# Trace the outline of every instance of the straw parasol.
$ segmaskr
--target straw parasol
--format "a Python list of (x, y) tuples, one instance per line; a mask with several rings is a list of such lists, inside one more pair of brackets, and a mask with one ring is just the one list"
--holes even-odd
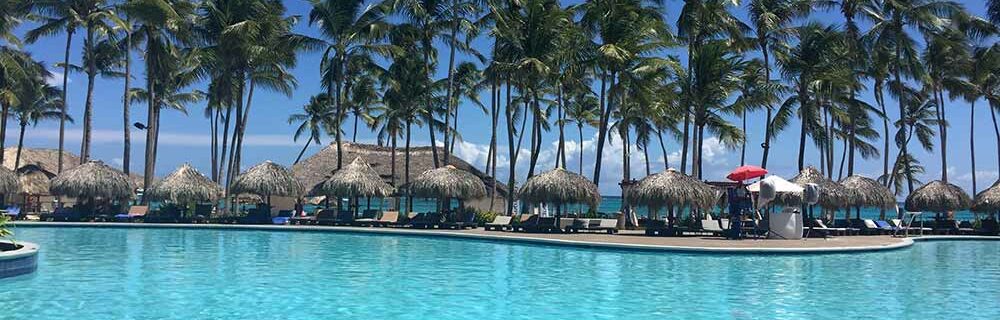
[(366, 161), (360, 157), (356, 157), (353, 161), (342, 169), (334, 173), (331, 177), (314, 188), (315, 194), (320, 195), (350, 197), (388, 197), (394, 192), (394, 188), (383, 180), (374, 169), (372, 169)]
[(600, 201), (600, 195), (597, 186), (588, 179), (580, 175), (561, 168), (557, 168), (532, 177), (526, 181), (519, 192), (520, 199), (533, 203), (554, 203), (558, 206), (564, 204), (586, 204), (596, 208)]
[(669, 206), (688, 206), (693, 208), (710, 209), (715, 205), (718, 199), (716, 191), (713, 187), (694, 178), (681, 173), (672, 168), (667, 170), (644, 178), (638, 182), (627, 195), (629, 202), (654, 208)]
[(907, 198), (905, 204), (906, 211), (928, 211), (940, 213), (969, 209), (972, 205), (972, 200), (969, 195), (959, 187), (939, 180), (935, 180), (913, 191)]
[(122, 172), (107, 165), (100, 161), (92, 160), (81, 165), (64, 171), (50, 181), (50, 191), (53, 195), (66, 196), (77, 198), (126, 199), (132, 196), (133, 187), (128, 177)]
[(892, 191), (880, 183), (873, 179), (858, 175), (853, 175), (841, 180), (840, 184), (844, 189), (848, 196), (847, 205), (857, 207), (868, 207), (884, 209), (893, 209), (896, 205), (896, 198)]
[(293, 175), (291, 171), (284, 167), (268, 160), (254, 166), (238, 176), (231, 186), (231, 190), (233, 194), (245, 193), (254, 194), (266, 197), (273, 196), (285, 196), (296, 197), (302, 195), (304, 190), (303, 186)]
[(971, 209), (976, 212), (992, 213), (1000, 211), (1000, 179), (991, 186), (991, 187), (984, 190), (975, 196), (972, 207)]
[(480, 198), (486, 195), (485, 185), (480, 178), (466, 171), (458, 169), (450, 165), (425, 171), (418, 176), (406, 187), (409, 194), (416, 197), (431, 198), (446, 198), (469, 199)]
[(209, 202), (218, 199), (222, 192), (221, 187), (199, 172), (189, 164), (182, 164), (177, 170), (151, 186), (151, 188), (147, 191), (147, 195), (150, 199), (170, 201), (176, 203), (183, 203), (204, 201)]
[[(820, 189), (818, 203), (821, 207), (829, 209), (835, 209), (847, 207), (848, 196), (848, 192), (842, 185), (827, 178), (816, 168), (809, 166), (802, 170), (799, 174), (789, 181), (803, 187), (810, 183), (818, 185)], [(780, 194), (777, 196), (778, 202), (794, 202), (792, 201), (784, 201), (785, 195)]]
[(7, 194), (13, 194), (19, 191), (19, 180), (15, 173), (8, 169), (4, 167), (0, 167), (0, 194), (6, 195)]
[(40, 166), (29, 164), (30, 165), (21, 166), (16, 173), (18, 177), (20, 185), (20, 193), (27, 196), (36, 196), (49, 195), (50, 180), (55, 177), (55, 174), (41, 168)]

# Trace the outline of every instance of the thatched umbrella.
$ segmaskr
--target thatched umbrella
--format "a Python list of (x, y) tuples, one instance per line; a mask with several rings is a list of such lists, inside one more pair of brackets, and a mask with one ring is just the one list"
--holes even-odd
[(16, 173), (18, 177), (20, 185), (20, 193), (26, 196), (34, 196), (49, 195), (50, 180), (55, 177), (55, 174), (47, 171), (36, 165), (30, 164), (29, 165), (25, 165), (18, 169)]
[(883, 209), (883, 216), (880, 218), (884, 219), (884, 209), (893, 209), (896, 205), (896, 199), (894, 194), (886, 187), (873, 179), (858, 175), (853, 175), (841, 180), (840, 184), (844, 189), (848, 197), (845, 204), (856, 208), (856, 216), (860, 220), (860, 207), (867, 207)]
[(717, 203), (718, 196), (715, 188), (694, 178), (679, 172), (672, 168), (665, 171), (645, 177), (636, 184), (627, 195), (629, 202), (651, 208), (650, 212), (654, 212), (653, 208), (671, 207), (688, 207), (709, 210)]
[(453, 166), (450, 165), (425, 171), (419, 175), (413, 180), (405, 188), (410, 196), (428, 198), (436, 198), (440, 200), (440, 204), (448, 206), (451, 198), (459, 199), (461, 207), (461, 200), (480, 198), (486, 196), (486, 189), (484, 184), (481, 179), (470, 172), (458, 169)]
[(284, 167), (268, 160), (252, 167), (245, 172), (239, 175), (232, 184), (231, 191), (234, 194), (246, 193), (258, 195), (267, 198), (271, 196), (285, 196), (296, 197), (303, 194), (304, 188), (294, 176), (291, 171)]
[[(819, 205), (824, 208), (830, 209), (847, 208), (848, 192), (842, 185), (827, 178), (816, 168), (809, 166), (802, 170), (799, 174), (789, 181), (804, 187), (810, 183), (818, 185), (820, 189), (819, 196)], [(780, 193), (777, 198), (783, 198)]]
[(905, 204), (906, 211), (929, 211), (937, 213), (943, 213), (969, 209), (972, 205), (972, 200), (969, 195), (959, 187), (939, 180), (935, 180), (913, 191), (907, 198)]
[(133, 195), (133, 187), (129, 177), (122, 172), (107, 165), (100, 161), (92, 160), (81, 165), (64, 171), (50, 181), (50, 191), (53, 195), (66, 196), (76, 198), (98, 198), (118, 200), (127, 199)]
[(5, 167), (0, 166), (0, 194), (4, 195), (17, 193), (19, 190), (19, 180), (15, 173)]
[(151, 199), (158, 200), (165, 200), (177, 203), (202, 202), (209, 202), (217, 200), (222, 193), (221, 187), (199, 172), (189, 164), (184, 164), (175, 171), (163, 179), (152, 185), (150, 189), (146, 191), (146, 195)]
[(581, 175), (568, 171), (562, 168), (557, 168), (532, 177), (519, 189), (519, 198), (530, 203), (552, 203), (556, 205), (556, 216), (561, 215), (561, 205), (566, 204), (586, 204), (595, 209), (601, 200), (597, 185)]
[(467, 171), (461, 170), (453, 166), (450, 165), (425, 171), (410, 182), (406, 189), (411, 196), (429, 198), (443, 198), (472, 199), (484, 197), (486, 195), (485, 186), (481, 179)]
[(989, 188), (980, 192), (980, 193), (975, 196), (972, 207), (971, 209), (976, 212), (987, 213), (994, 213), (1000, 211), (1000, 179)]
[(334, 173), (330, 178), (313, 188), (316, 195), (320, 195), (342, 197), (388, 197), (394, 192), (394, 188), (383, 180), (373, 168), (365, 161), (361, 157), (357, 157), (349, 164), (340, 170)]

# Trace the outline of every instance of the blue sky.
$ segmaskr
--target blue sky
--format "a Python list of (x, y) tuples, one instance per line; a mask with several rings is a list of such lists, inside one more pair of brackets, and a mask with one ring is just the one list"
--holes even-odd
[[(322, 91), (319, 81), (320, 52), (302, 53), (294, 72), (300, 85), (290, 97), (271, 92), (256, 93), (245, 144), (245, 167), (268, 159), (290, 166), (304, 142), (291, 139), (295, 127), (286, 122), (288, 115), (299, 111), (312, 95)], [(965, 101), (949, 101), (947, 106), (951, 129), (949, 133), (949, 175), (952, 182), (970, 191), (972, 174), (977, 174), (979, 191), (996, 181), (998, 171), (997, 146), (988, 109), (984, 101), (977, 104), (974, 136), (977, 150), (977, 173), (971, 172), (969, 156), (970, 142), (970, 107)], [(209, 122), (203, 115), (204, 103), (189, 105), (187, 114), (173, 111), (163, 111), (157, 175), (164, 175), (187, 161), (204, 172), (210, 168)], [(95, 158), (120, 166), (122, 157), (122, 137), (121, 100), (123, 81), (119, 79), (100, 79), (96, 82), (93, 154)], [(480, 168), (485, 167), (490, 131), (490, 118), (463, 101), (459, 128), (465, 141), (455, 148), (458, 155)], [(798, 125), (794, 124), (774, 141), (769, 168), (773, 173), (788, 177), (796, 174)], [(725, 173), (739, 164), (739, 149), (726, 149), (710, 137), (705, 146), (705, 179), (723, 181)], [(605, 151), (601, 188), (603, 194), (616, 194), (622, 173), (620, 144), (616, 138)], [(36, 58), (52, 65), (62, 60), (65, 34), (43, 39), (26, 47)], [(58, 122), (47, 122), (28, 130), (25, 140), (26, 147), (57, 147)], [(760, 161), (764, 114), (748, 115), (748, 162), (753, 165)], [(81, 74), (70, 74), (68, 105), (73, 118), (81, 119), (86, 91), (86, 78)], [(939, 155), (911, 148), (927, 169), (921, 180), (926, 182), (940, 177), (941, 167)], [(596, 133), (591, 127), (584, 130), (584, 174), (592, 175)], [(144, 132), (133, 129), (133, 149), (131, 165), (134, 171), (141, 172)], [(539, 163), (543, 170), (552, 168), (557, 131), (544, 134), (544, 142), (553, 148), (544, 148)], [(574, 129), (568, 131), (569, 170), (578, 171), (579, 139)], [(882, 162), (879, 158), (859, 161), (856, 172), (871, 177), (881, 174)], [(67, 124), (67, 150), (79, 154), (81, 124)], [(288, 14), (304, 16), (308, 15), (309, 3), (303, 0), (288, 0)], [(683, 1), (667, 0), (666, 20), (675, 22)], [(668, 141), (667, 145), (671, 167), (679, 164), (679, 141)], [(842, 23), (837, 13), (816, 12), (810, 19), (830, 23)], [(974, 14), (983, 15), (986, 7), (981, 0), (960, 1)], [(650, 150), (653, 172), (663, 169), (663, 158), (658, 147)], [(645, 170), (640, 153), (633, 155), (633, 176), (644, 176)], [(132, 121), (145, 121), (145, 106), (133, 105), (131, 112)], [(77, 34), (70, 62), (80, 62), (82, 38)], [(414, 130), (414, 145), (426, 145), (429, 141), (425, 130)], [(304, 20), (294, 30), (307, 35), (320, 36)], [(362, 127), (357, 135), (360, 142), (374, 142), (374, 135)], [(506, 146), (501, 138), (501, 157), (499, 170), (505, 177)], [(811, 145), (805, 162), (819, 166), (819, 159)], [(490, 42), (481, 39), (473, 43), (482, 52), (489, 52)], [(136, 86), (142, 84), (141, 62), (133, 71)], [(7, 146), (16, 145), (16, 134), (8, 131)], [(518, 172), (526, 172), (526, 161), (519, 160)], [(446, 71), (443, 63), (436, 76), (444, 78)], [(323, 146), (312, 146), (306, 153), (307, 157)], [(344, 130), (350, 132), (353, 121), (348, 119)], [(683, 57), (683, 49), (668, 53)], [(889, 108), (890, 118), (898, 117), (893, 108)], [(474, 61), (470, 57), (460, 56), (458, 61)], [(741, 7), (736, 13), (744, 18), (745, 10)], [(499, 136), (506, 137), (502, 121)], [(871, 93), (866, 91), (865, 98), (872, 103)], [(31, 27), (30, 23), (20, 28), (22, 32)], [(332, 138), (324, 138), (324, 145), (331, 142)], [(60, 73), (52, 83), (60, 83)], [(134, 62), (141, 58), (133, 52)], [(204, 90), (205, 83), (195, 87)]]

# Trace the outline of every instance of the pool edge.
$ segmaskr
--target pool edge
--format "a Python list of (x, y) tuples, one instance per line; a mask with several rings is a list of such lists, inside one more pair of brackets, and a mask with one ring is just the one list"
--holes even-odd
[[(912, 246), (918, 238), (925, 241), (942, 240), (976, 240), (969, 238), (959, 238), (975, 236), (930, 236), (907, 238), (900, 238), (900, 242), (883, 245), (829, 247), (817, 248), (803, 248), (785, 247), (781, 248), (711, 247), (634, 244), (529, 237), (506, 234), (472, 234), (422, 229), (378, 228), (325, 226), (257, 225), (199, 224), (124, 223), (108, 222), (29, 222), (19, 221), (11, 224), (18, 227), (76, 227), (154, 229), (198, 229), (221, 230), (295, 231), (347, 233), (385, 235), (417, 236), (445, 238), (457, 238), (501, 242), (509, 242), (574, 247), (633, 251), (726, 254), (827, 254), (869, 252), (895, 250)], [(992, 240), (1000, 240), (996, 237), (982, 237)]]

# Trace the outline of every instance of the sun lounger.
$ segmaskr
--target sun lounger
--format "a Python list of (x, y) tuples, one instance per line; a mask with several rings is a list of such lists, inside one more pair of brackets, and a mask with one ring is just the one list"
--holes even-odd
[(862, 228), (860, 228), (862, 233), (870, 235), (876, 235), (882, 233), (882, 229), (878, 227), (876, 223), (872, 220), (868, 219), (862, 219), (861, 224)]
[(434, 228), (439, 226), (443, 223), (444, 217), (442, 214), (436, 212), (420, 213), (410, 221), (408, 225), (414, 228)]
[(282, 225), (289, 224), (293, 211), (291, 210), (283, 210), (279, 211), (278, 215), (272, 218), (272, 224), (277, 225)]
[(115, 219), (121, 222), (132, 222), (143, 219), (148, 212), (148, 206), (130, 206), (127, 213), (115, 215)]
[(377, 220), (372, 223), (373, 226), (381, 226), (383, 227), (398, 223), (400, 219), (400, 215), (398, 211), (384, 211), (381, 215)]
[(528, 220), (515, 226), (515, 231), (519, 231), (533, 233), (546, 233), (556, 231), (560, 231), (558, 228), (558, 224), (556, 218), (552, 217), (541, 217), (537, 215), (531, 215)]
[(709, 219), (701, 220), (701, 224), (704, 231), (709, 232), (716, 236), (724, 236), (728, 231), (728, 219), (714, 220)]
[(893, 234), (896, 232), (902, 230), (898, 228), (891, 225), (888, 221), (882, 220), (876, 220), (878, 221), (874, 221), (874, 222), (879, 229), (885, 234)]
[(379, 211), (373, 210), (364, 210), (361, 218), (355, 219), (351, 222), (351, 225), (358, 226), (370, 226), (374, 224), (377, 219), (379, 215)]
[(195, 207), (194, 213), (192, 218), (192, 222), (197, 223), (205, 223), (209, 222), (212, 217), (213, 209), (213, 205), (209, 204), (196, 204)]
[(650, 236), (675, 236), (680, 234), (680, 229), (667, 225), (668, 222), (664, 220), (650, 220), (647, 224), (645, 228), (645, 235)]
[(958, 230), (959, 234), (964, 235), (972, 235), (976, 234), (976, 231), (971, 222), (967, 221), (962, 221), (958, 223)]
[(249, 211), (245, 216), (239, 219), (239, 224), (272, 224), (273, 222), (271, 214), (270, 209), (266, 208), (257, 208), (257, 209)]
[(460, 213), (455, 221), (447, 221), (439, 223), (439, 227), (444, 228), (455, 229), (476, 228), (477, 224), (475, 220), (476, 216), (474, 212), (469, 211), (469, 212)]
[(891, 219), (890, 221), (898, 230), (906, 233), (917, 233), (922, 234), (925, 232), (932, 232), (934, 229), (927, 227), (923, 227), (921, 221), (917, 220), (913, 221), (909, 224), (904, 223), (901, 219)]
[(25, 217), (21, 214), (21, 210), (20, 207), (16, 206), (9, 206), (4, 210), (3, 214), (7, 216), (10, 220), (20, 220), (24, 218)]
[(821, 219), (813, 219), (813, 225), (809, 227), (810, 234), (812, 231), (816, 231), (820, 233), (825, 237), (831, 235), (844, 235), (848, 234), (849, 230), (848, 228), (831, 228), (826, 225)]
[(493, 221), (484, 225), (484, 229), (487, 231), (493, 230), (500, 231), (504, 231), (512, 228), (511, 223), (513, 217), (509, 216), (498, 215), (494, 217)]
[(614, 219), (571, 219), (573, 223), (563, 229), (569, 232), (591, 231), (594, 232), (605, 232), (609, 234), (613, 234), (618, 232), (617, 224), (618, 220)]

